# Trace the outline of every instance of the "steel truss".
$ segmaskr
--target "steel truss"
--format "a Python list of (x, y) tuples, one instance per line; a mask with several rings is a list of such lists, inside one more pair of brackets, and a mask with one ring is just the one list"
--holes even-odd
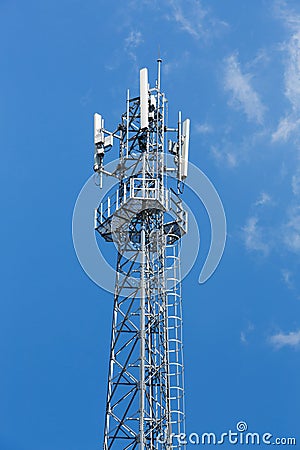
[[(117, 247), (117, 259), (108, 383), (104, 439), (104, 449), (168, 450), (186, 448), (175, 437), (184, 431), (184, 400), (181, 291), (180, 274), (180, 240), (187, 230), (187, 218), (178, 193), (168, 187), (164, 155), (167, 128), (166, 123), (166, 99), (160, 88), (160, 63), (156, 88), (148, 89), (148, 127), (141, 128), (141, 97), (130, 98), (128, 91), (126, 112), (122, 116), (122, 121), (114, 135), (120, 141), (119, 164), (114, 174), (119, 180), (116, 190), (99, 205), (96, 216), (96, 229), (106, 241), (113, 241)], [(181, 138), (179, 127), (171, 130), (177, 133), (179, 149)]]

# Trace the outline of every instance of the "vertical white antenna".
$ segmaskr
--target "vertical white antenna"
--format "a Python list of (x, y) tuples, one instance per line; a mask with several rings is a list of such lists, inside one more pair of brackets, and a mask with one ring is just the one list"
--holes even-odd
[(160, 58), (158, 58), (157, 63), (158, 63), (157, 72), (157, 87), (158, 91), (160, 91), (161, 85), (161, 69), (162, 59)]
[(179, 157), (178, 166), (178, 179), (181, 180), (182, 178), (181, 174), (182, 164), (182, 118), (181, 111), (179, 111), (178, 114), (178, 159)]
[(148, 128), (149, 121), (148, 92), (148, 68), (144, 68), (140, 70), (140, 128), (143, 129)]
[(104, 141), (103, 129), (104, 127), (104, 120), (100, 114), (96, 113), (94, 115), (94, 143), (96, 144), (103, 143)]
[[(96, 113), (94, 115), (94, 145), (95, 143), (94, 152), (94, 168), (95, 172), (100, 170), (103, 164), (104, 146), (104, 120), (100, 114)], [(99, 185), (101, 189), (102, 187), (102, 173), (103, 172), (99, 173)]]
[(190, 128), (190, 119), (186, 119), (183, 123), (182, 128), (182, 136), (183, 140), (182, 147), (182, 151), (181, 166), (182, 164), (181, 171), (181, 179), (185, 179), (187, 177), (188, 169), (188, 156), (189, 148)]

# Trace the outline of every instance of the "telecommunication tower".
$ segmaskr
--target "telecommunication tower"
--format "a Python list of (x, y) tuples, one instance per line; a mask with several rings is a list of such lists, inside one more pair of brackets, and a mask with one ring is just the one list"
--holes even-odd
[[(116, 177), (116, 188), (106, 195), (95, 212), (95, 228), (106, 241), (115, 243), (117, 258), (109, 369), (104, 437), (104, 450), (122, 450), (128, 449), (149, 450), (167, 450), (184, 448), (175, 437), (185, 432), (183, 347), (182, 338), (182, 308), (180, 262), (180, 242), (187, 230), (187, 213), (183, 207), (181, 197), (184, 181), (187, 176), (190, 120), (182, 121), (179, 111), (177, 127), (169, 128), (167, 121), (167, 100), (161, 89), (161, 62), (159, 58), (155, 88), (148, 85), (148, 68), (140, 69), (139, 95), (132, 98), (127, 90), (126, 109), (116, 130), (112, 132), (106, 131), (102, 115), (94, 114), (95, 172), (99, 173), (100, 181), (104, 175)], [(113, 149), (114, 142), (118, 142), (118, 162), (113, 173), (105, 170), (104, 161), (106, 153)], [(166, 161), (166, 151), (174, 156), (172, 168)]]

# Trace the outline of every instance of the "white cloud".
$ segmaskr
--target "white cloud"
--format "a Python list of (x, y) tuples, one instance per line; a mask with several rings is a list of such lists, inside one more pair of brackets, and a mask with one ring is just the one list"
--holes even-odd
[(246, 248), (251, 251), (257, 251), (261, 252), (265, 255), (269, 254), (270, 246), (269, 242), (267, 242), (265, 234), (266, 234), (264, 228), (258, 225), (258, 217), (250, 217), (247, 221), (246, 225), (242, 229), (244, 241)]
[(290, 41), (286, 44), (286, 48), (288, 55), (287, 63), (285, 69), (285, 95), (289, 100), (292, 106), (294, 112), (298, 113), (300, 108), (300, 27), (299, 30), (291, 37)]
[(143, 41), (142, 37), (142, 33), (138, 31), (131, 30), (129, 34), (125, 39), (125, 47), (128, 49), (135, 48), (139, 46)]
[(203, 124), (196, 124), (195, 128), (197, 133), (204, 134), (208, 134), (213, 132), (213, 128), (210, 124), (206, 123), (201, 123)]
[(255, 202), (255, 206), (263, 206), (271, 202), (271, 198), (270, 195), (265, 192), (262, 192), (259, 197), (257, 201)]
[(270, 61), (270, 57), (266, 50), (267, 49), (262, 48), (260, 49), (259, 49), (256, 56), (253, 60), (248, 62), (246, 65), (247, 69), (252, 69), (257, 67), (258, 66), (263, 66), (267, 65)]
[(233, 153), (227, 152), (226, 154), (226, 158), (228, 166), (231, 167), (236, 167), (237, 163), (236, 157)]
[(286, 269), (284, 269), (281, 271), (282, 279), (283, 281), (288, 288), (289, 289), (293, 289), (293, 280), (292, 282), (293, 275), (291, 271)]
[(276, 3), (276, 11), (278, 16), (282, 19), (284, 24), (290, 32), (290, 37), (281, 47), (286, 55), (284, 61), (284, 73), (285, 95), (290, 104), (291, 111), (280, 119), (277, 129), (272, 135), (272, 142), (282, 141), (285, 142), (294, 134), (299, 132), (300, 124), (300, 15), (298, 15), (293, 11), (287, 8), (287, 5), (285, 1), (281, 1)]
[[(261, 225), (259, 215), (256, 214), (248, 218), (245, 225), (242, 229), (242, 237), (247, 250), (260, 252), (266, 256), (271, 252), (269, 251), (278, 249), (280, 252), (284, 249), (292, 253), (299, 255), (300, 253), (300, 206), (294, 206), (288, 210), (287, 217), (284, 222), (275, 226), (269, 227)], [(292, 272), (287, 269), (281, 270), (282, 279), (288, 287), (292, 288)], [(268, 194), (262, 193), (258, 200), (253, 206), (263, 206), (266, 204), (273, 203)], [(274, 246), (275, 240), (276, 242), (276, 246)]]
[(295, 253), (300, 253), (300, 207), (294, 207), (289, 214), (289, 218), (288, 222), (284, 225), (283, 234), (283, 240), (287, 248), (291, 251)]
[(129, 34), (125, 39), (124, 41), (125, 49), (131, 58), (136, 62), (137, 58), (135, 51), (139, 45), (143, 42), (142, 33), (139, 31), (131, 30)]
[[(194, 17), (188, 17), (183, 11), (182, 7), (178, 1), (171, 1), (170, 3), (173, 9), (173, 18), (180, 26), (183, 31), (185, 31), (194, 37), (199, 38), (203, 33), (203, 27), (202, 23), (207, 13), (199, 2), (195, 2), (194, 8), (195, 6), (194, 13)], [(186, 11), (190, 10), (186, 7)]]
[(171, 13), (170, 18), (176, 22), (179, 25), (180, 29), (184, 31), (196, 39), (206, 39), (217, 34), (225, 28), (228, 27), (228, 24), (213, 17), (208, 9), (204, 8), (200, 0), (167, 0), (168, 5), (171, 9)]
[(258, 94), (251, 85), (251, 74), (247, 73), (242, 73), (236, 54), (233, 54), (225, 60), (225, 72), (224, 87), (225, 91), (230, 92), (231, 96), (230, 105), (239, 110), (242, 110), (250, 121), (254, 121), (258, 123), (262, 123), (264, 117), (265, 107), (261, 101)]
[(299, 169), (296, 174), (295, 173), (292, 177), (292, 190), (294, 195), (296, 196), (300, 195), (300, 169)]
[(285, 97), (289, 100), (291, 107), (291, 112), (280, 119), (277, 129), (272, 135), (272, 142), (282, 141), (285, 142), (294, 134), (299, 132), (300, 126), (300, 29), (296, 36), (293, 36), (287, 45), (288, 55), (288, 60), (285, 69)]
[(240, 334), (240, 339), (242, 343), (246, 344), (247, 342), (246, 333), (242, 331)]
[(88, 103), (90, 103), (92, 94), (92, 89), (90, 88), (81, 96), (80, 100), (80, 104), (84, 107), (87, 106)]
[(300, 343), (300, 330), (295, 332), (283, 333), (281, 332), (272, 336), (269, 338), (270, 342), (274, 347), (278, 349), (283, 347), (286, 346), (294, 347), (298, 347)]
[(251, 323), (249, 323), (248, 328), (247, 326), (246, 330), (241, 331), (240, 336), (240, 341), (244, 344), (248, 344), (248, 338), (250, 333), (253, 332), (254, 328), (254, 325)]
[(300, 119), (296, 119), (298, 118), (293, 114), (291, 114), (287, 116), (280, 119), (278, 126), (276, 130), (272, 135), (272, 142), (280, 142), (278, 141), (286, 142), (295, 131), (299, 129), (300, 123)]
[(225, 150), (222, 151), (218, 150), (216, 146), (212, 146), (211, 148), (211, 152), (215, 160), (218, 164), (224, 164), (228, 166), (229, 168), (233, 168), (237, 166), (237, 159), (235, 154), (229, 151)]
[(185, 51), (180, 54), (179, 54), (175, 60), (169, 60), (163, 64), (163, 74), (167, 76), (175, 72), (175, 71), (189, 63), (191, 56), (189, 51)]
[(286, 25), (292, 30), (296, 30), (299, 29), (300, 25), (300, 16), (296, 14), (293, 10), (289, 9), (285, 0), (277, 0), (274, 5), (275, 9), (275, 12), (278, 17), (283, 20)]

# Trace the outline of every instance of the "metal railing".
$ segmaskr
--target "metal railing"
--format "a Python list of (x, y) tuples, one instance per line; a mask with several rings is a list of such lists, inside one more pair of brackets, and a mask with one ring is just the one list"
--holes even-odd
[(99, 206), (95, 211), (95, 229), (100, 224), (102, 224), (131, 199), (140, 200), (157, 201), (165, 208), (167, 208), (168, 202), (170, 196), (168, 191), (161, 186), (158, 179), (144, 178), (131, 178), (119, 186), (112, 195), (106, 197), (105, 200), (101, 202)]

